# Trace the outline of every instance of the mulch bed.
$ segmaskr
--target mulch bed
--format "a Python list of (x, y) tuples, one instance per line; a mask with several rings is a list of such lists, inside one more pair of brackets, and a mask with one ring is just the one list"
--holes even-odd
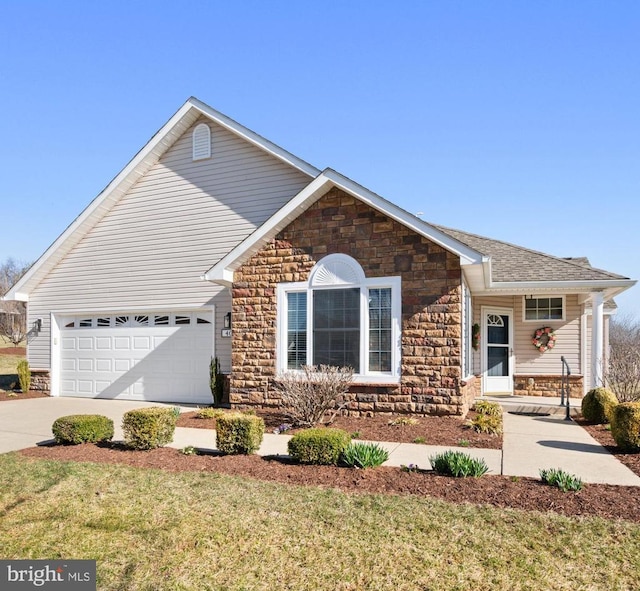
[(26, 393), (7, 391), (0, 389), (0, 402), (5, 401), (9, 401), (29, 399), (38, 398), (46, 398), (50, 396), (42, 391), (34, 391), (32, 390)]
[(26, 354), (26, 347), (4, 347), (0, 349), (0, 355), (4, 355), (25, 356)]
[(135, 451), (124, 449), (121, 445), (103, 446), (84, 444), (75, 446), (56, 446), (31, 448), (18, 452), (27, 457), (52, 460), (100, 462), (174, 471), (212, 472), (288, 484), (333, 488), (352, 493), (373, 493), (428, 496), (452, 502), (536, 511), (551, 511), (569, 516), (598, 516), (607, 519), (623, 519), (640, 523), (640, 487), (628, 487), (594, 484), (586, 485), (583, 490), (575, 493), (564, 493), (537, 480), (526, 478), (510, 478), (499, 476), (484, 476), (480, 478), (454, 478), (438, 476), (428, 472), (406, 472), (398, 468), (384, 467), (366, 470), (321, 466), (303, 466), (287, 462), (280, 458), (255, 456), (185, 455), (176, 449), (162, 448), (150, 451)]
[(576, 422), (582, 426), (597, 441), (620, 461), (636, 474), (640, 476), (640, 453), (629, 452), (625, 452), (619, 449), (610, 431), (606, 429), (605, 425), (593, 425), (588, 423), (582, 419), (577, 419)]
[[(459, 417), (415, 417), (417, 425), (395, 425), (389, 424), (393, 419), (403, 418), (396, 415), (392, 416), (377, 415), (370, 417), (355, 417), (337, 416), (330, 426), (342, 429), (351, 434), (357, 433), (357, 439), (375, 441), (385, 441), (405, 443), (413, 443), (418, 438), (424, 438), (421, 442), (428, 445), (461, 446), (495, 449), (502, 449), (502, 437), (477, 432), (468, 426), (468, 421), (474, 419), (475, 413), (470, 412), (465, 420)], [(180, 427), (215, 429), (215, 419), (198, 419), (195, 411), (181, 414), (177, 424)], [(265, 430), (269, 433), (287, 421), (283, 416), (274, 412), (258, 411), (257, 414), (265, 420)], [(295, 429), (286, 433), (293, 434)]]

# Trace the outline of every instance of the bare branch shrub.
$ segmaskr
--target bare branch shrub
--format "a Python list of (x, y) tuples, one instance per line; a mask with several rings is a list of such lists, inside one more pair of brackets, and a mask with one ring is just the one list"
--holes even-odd
[[(10, 301), (5, 302), (0, 302), (0, 336), (5, 340), (17, 346), (27, 337), (26, 322), (26, 307), (22, 302)], [(20, 279), (29, 268), (29, 264), (9, 258), (0, 264), (0, 296), (4, 296), (9, 289)]]
[(640, 400), (640, 322), (627, 317), (621, 317), (612, 321), (609, 335), (610, 345), (608, 367), (604, 373), (605, 383), (608, 388), (614, 392), (620, 402), (628, 402)]
[(17, 347), (24, 341), (27, 336), (26, 319), (26, 308), (22, 302), (8, 301), (10, 302), (1, 302), (0, 313), (0, 336), (6, 341), (11, 343)]
[(276, 383), (276, 388), (281, 396), (282, 412), (295, 427), (312, 427), (318, 425), (327, 411), (335, 411), (328, 422), (331, 422), (335, 416), (346, 404), (345, 395), (353, 378), (353, 369), (348, 367), (339, 367), (320, 365), (319, 367), (313, 366), (303, 366), (302, 372), (290, 372), (280, 377)]

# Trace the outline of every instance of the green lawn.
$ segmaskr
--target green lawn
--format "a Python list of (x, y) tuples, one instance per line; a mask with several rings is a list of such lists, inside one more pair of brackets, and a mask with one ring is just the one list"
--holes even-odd
[(98, 561), (98, 589), (130, 591), (231, 589), (422, 590), (598, 590), (640, 589), (640, 526), (624, 522), (609, 522), (598, 519), (572, 519), (554, 515), (454, 505), (419, 497), (351, 495), (329, 490), (295, 487), (193, 472), (177, 474), (117, 466), (35, 461), (13, 454), (0, 455), (0, 544), (2, 558), (92, 558)]

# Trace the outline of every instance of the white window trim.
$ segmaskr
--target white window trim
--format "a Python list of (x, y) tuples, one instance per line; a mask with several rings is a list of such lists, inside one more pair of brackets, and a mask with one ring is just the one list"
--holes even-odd
[(468, 379), (473, 376), (473, 372), (474, 358), (472, 346), (473, 342), (472, 334), (473, 330), (473, 317), (472, 294), (463, 278), (462, 287), (462, 308), (461, 323), (462, 345), (461, 366), (463, 370), (463, 379)]
[(535, 324), (543, 322), (551, 323), (556, 322), (564, 322), (566, 318), (566, 295), (550, 294), (539, 294), (533, 295), (533, 299), (562, 298), (562, 317), (558, 319), (526, 319), (526, 300), (531, 298), (524, 296), (522, 298), (522, 322), (530, 324)]
[(361, 339), (360, 362), (361, 371), (368, 366), (369, 341), (369, 320), (367, 294), (369, 289), (390, 288), (392, 295), (392, 355), (391, 372), (369, 372), (354, 374), (355, 383), (399, 383), (401, 370), (401, 277), (381, 277), (376, 278), (364, 279), (356, 284), (338, 284), (326, 287), (312, 287), (309, 282), (285, 283), (278, 284), (277, 289), (277, 371), (279, 375), (297, 371), (288, 369), (287, 364), (287, 323), (288, 319), (287, 310), (287, 294), (293, 292), (307, 292), (307, 360), (313, 359), (313, 335), (312, 326), (313, 294), (314, 290), (360, 288), (361, 296)]

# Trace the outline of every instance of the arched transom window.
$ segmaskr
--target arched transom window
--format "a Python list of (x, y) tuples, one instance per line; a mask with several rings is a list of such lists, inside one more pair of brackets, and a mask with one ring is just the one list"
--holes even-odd
[(308, 282), (279, 284), (278, 289), (278, 368), (281, 372), (300, 369), (304, 365), (316, 365), (349, 366), (353, 368), (357, 378), (363, 381), (397, 381), (400, 375), (400, 318), (401, 312), (400, 277), (385, 277), (367, 278), (362, 268), (355, 259), (343, 254), (334, 254), (324, 257), (312, 270)]

